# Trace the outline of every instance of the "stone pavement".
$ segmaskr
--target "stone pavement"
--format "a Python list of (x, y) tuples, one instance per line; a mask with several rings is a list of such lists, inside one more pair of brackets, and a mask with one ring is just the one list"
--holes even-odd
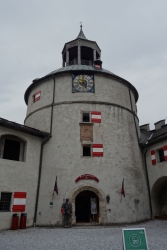
[(73, 227), (68, 229), (60, 228), (29, 228), (21, 230), (11, 231), (13, 230), (1, 231), (0, 234), (0, 250), (68, 250), (119, 250), (123, 250), (122, 243), (122, 228), (128, 228), (136, 227), (140, 228), (144, 227), (146, 230), (148, 242), (149, 250), (167, 250), (167, 221), (154, 220), (148, 222), (125, 226), (99, 227), (101, 226), (89, 227), (90, 226), (82, 227)]

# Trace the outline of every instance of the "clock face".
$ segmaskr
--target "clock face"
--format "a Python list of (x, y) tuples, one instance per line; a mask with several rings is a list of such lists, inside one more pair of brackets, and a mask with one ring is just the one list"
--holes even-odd
[(94, 92), (94, 84), (93, 75), (89, 75), (81, 74), (79, 75), (73, 75), (73, 92)]

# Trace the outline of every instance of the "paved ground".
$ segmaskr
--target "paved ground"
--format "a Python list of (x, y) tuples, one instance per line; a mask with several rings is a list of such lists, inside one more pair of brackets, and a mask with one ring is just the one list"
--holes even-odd
[[(90, 227), (74, 227), (69, 229), (57, 228), (30, 228), (23, 230), (11, 231), (13, 230), (1, 231), (0, 234), (0, 250), (68, 250), (90, 250), (122, 250), (122, 228), (126, 228), (117, 226), (113, 227)], [(167, 221), (152, 221), (138, 224), (131, 226), (127, 226), (130, 228), (135, 227), (146, 228), (149, 250), (167, 250)]]

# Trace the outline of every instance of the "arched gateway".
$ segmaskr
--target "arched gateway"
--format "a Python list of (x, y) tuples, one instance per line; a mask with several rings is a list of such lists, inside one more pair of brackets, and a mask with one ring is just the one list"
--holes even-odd
[[(106, 201), (105, 196), (102, 191), (91, 185), (83, 185), (76, 188), (70, 193), (69, 198), (72, 204), (73, 209), (72, 218), (72, 224), (74, 224), (79, 221), (76, 220), (76, 209), (78, 209), (78, 207), (77, 202), (78, 202), (80, 198), (79, 197), (83, 196), (91, 198), (97, 198), (98, 205), (97, 203), (98, 208), (98, 212), (96, 217), (96, 221), (101, 224), (105, 224), (107, 221), (106, 205)], [(78, 218), (79, 220), (83, 219), (83, 222), (88, 222), (89, 219), (88, 216), (89, 211), (87, 211), (85, 215)], [(85, 206), (88, 206), (88, 200)], [(93, 196), (95, 197), (90, 197)]]
[(156, 218), (166, 218), (167, 220), (167, 176), (166, 176), (159, 178), (154, 184), (151, 193), (151, 194), (153, 210), (153, 214), (155, 217)]

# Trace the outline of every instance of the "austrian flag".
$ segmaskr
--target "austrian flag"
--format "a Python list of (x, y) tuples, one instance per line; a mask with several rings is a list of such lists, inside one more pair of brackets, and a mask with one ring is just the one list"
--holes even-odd
[(34, 98), (34, 102), (38, 101), (40, 99), (41, 91), (39, 91), (35, 93)]
[(95, 65), (95, 68), (101, 68), (101, 66), (99, 65)]
[(101, 157), (103, 156), (103, 144), (93, 144), (92, 147), (92, 152), (93, 150), (92, 155), (92, 156)]
[(156, 163), (156, 161), (155, 150), (151, 150), (151, 157), (152, 165), (155, 165)]
[(12, 211), (15, 212), (23, 212), (25, 211), (26, 203), (26, 192), (14, 192), (14, 197)]
[(92, 111), (91, 114), (91, 122), (97, 123), (101, 123), (101, 112), (96, 111)]

